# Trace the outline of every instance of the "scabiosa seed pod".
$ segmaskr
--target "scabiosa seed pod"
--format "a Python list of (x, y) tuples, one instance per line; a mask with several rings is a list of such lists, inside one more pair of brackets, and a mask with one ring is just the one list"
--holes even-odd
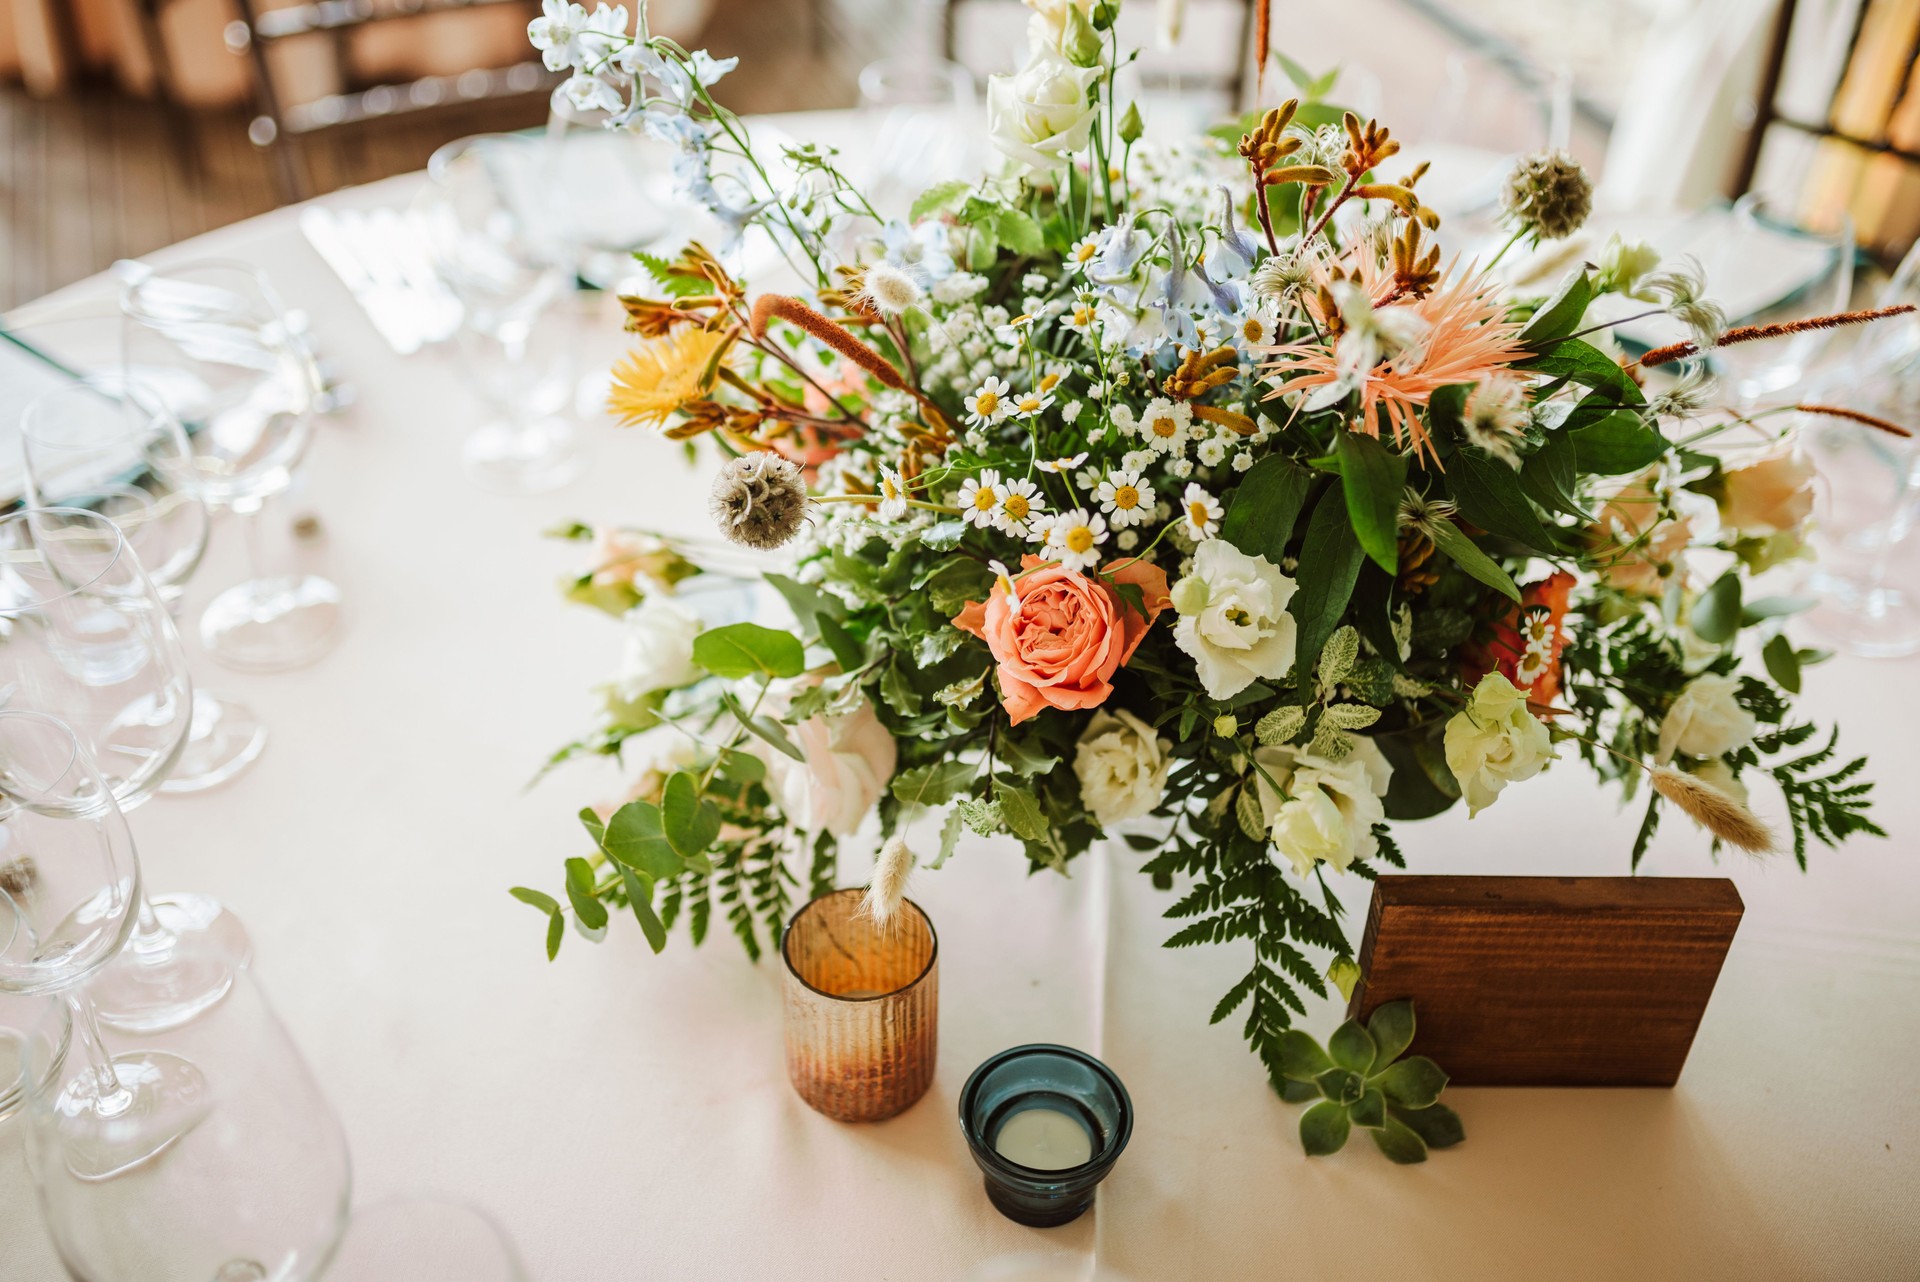
[(1563, 151), (1546, 151), (1522, 158), (1510, 173), (1501, 197), (1504, 210), (1517, 226), (1533, 230), (1542, 239), (1562, 239), (1575, 233), (1586, 222), (1592, 207), (1593, 184), (1581, 165)]
[(774, 549), (796, 537), (807, 516), (808, 500), (804, 478), (798, 465), (774, 453), (760, 450), (729, 461), (717, 476), (711, 492), (710, 511), (724, 536), (733, 542), (756, 549)]

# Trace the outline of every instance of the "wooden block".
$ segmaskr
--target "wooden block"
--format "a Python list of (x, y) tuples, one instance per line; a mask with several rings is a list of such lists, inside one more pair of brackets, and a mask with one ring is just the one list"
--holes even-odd
[(1413, 998), (1418, 1028), (1411, 1052), (1429, 1055), (1460, 1085), (1670, 1086), (1677, 1080), (1744, 908), (1732, 881), (1722, 878), (1412, 876), (1382, 876), (1375, 885), (1359, 959), (1363, 976), (1350, 1001), (1349, 1015), (1363, 1019), (1377, 1004)]

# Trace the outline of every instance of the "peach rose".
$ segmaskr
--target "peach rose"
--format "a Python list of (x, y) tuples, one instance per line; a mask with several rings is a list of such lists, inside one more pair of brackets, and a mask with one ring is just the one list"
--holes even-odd
[(1170, 599), (1165, 572), (1145, 561), (1133, 560), (1110, 563), (1105, 571), (1116, 583), (1138, 585), (1147, 610), (1144, 618), (1102, 580), (1029, 556), (1023, 560), (1023, 575), (1014, 586), (1017, 607), (1003, 583), (996, 584), (985, 603), (969, 602), (953, 621), (956, 626), (986, 641), (996, 661), (1003, 704), (1016, 725), (1047, 707), (1079, 711), (1100, 706), (1112, 693), (1111, 677), (1126, 663)]
[(1684, 516), (1663, 520), (1660, 516), (1660, 500), (1655, 487), (1657, 467), (1635, 477), (1604, 506), (1595, 525), (1588, 532), (1588, 545), (1602, 580), (1623, 593), (1657, 597), (1664, 593), (1669, 582), (1685, 570), (1685, 553), (1692, 540), (1691, 519)]
[(1816, 473), (1810, 461), (1789, 446), (1767, 452), (1741, 465), (1725, 469), (1718, 507), (1723, 525), (1747, 537), (1764, 537), (1798, 529), (1811, 514), (1814, 503), (1813, 481)]

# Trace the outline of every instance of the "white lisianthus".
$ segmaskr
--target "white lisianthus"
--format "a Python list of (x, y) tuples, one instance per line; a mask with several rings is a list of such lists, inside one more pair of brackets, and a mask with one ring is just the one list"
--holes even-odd
[[(818, 715), (789, 727), (789, 734), (805, 760), (798, 762), (756, 739), (748, 748), (767, 765), (767, 785), (788, 821), (800, 830), (843, 837), (852, 835), (874, 806), (895, 772), (898, 748), (892, 734), (878, 718), (870, 701), (863, 699), (852, 711)], [(795, 687), (770, 691), (761, 709), (776, 717), (783, 715)], [(818, 678), (802, 678), (801, 685)]]
[(1472, 816), (1493, 803), (1506, 785), (1533, 777), (1556, 755), (1547, 727), (1529, 711), (1526, 700), (1527, 691), (1516, 688), (1506, 676), (1496, 671), (1482, 678), (1464, 710), (1454, 716), (1445, 727), (1444, 744), (1447, 764), (1459, 783)]
[(1129, 711), (1096, 711), (1077, 744), (1074, 765), (1086, 806), (1103, 828), (1148, 814), (1161, 802), (1172, 763), (1170, 742), (1157, 736), (1153, 729)]
[(1068, 57), (1068, 46), (1075, 27), (1073, 21), (1075, 14), (1090, 28), (1096, 0), (1026, 0), (1027, 7), (1034, 12), (1029, 20), (1027, 35), (1030, 49), (1036, 52), (1049, 51)]
[[(1355, 860), (1371, 857), (1379, 846), (1372, 828), (1386, 819), (1383, 801), (1391, 780), (1391, 765), (1370, 738), (1354, 736), (1350, 753), (1337, 762), (1288, 746), (1262, 747), (1255, 751), (1257, 793), (1263, 818), (1274, 844), (1300, 875), (1307, 876), (1318, 861), (1344, 872)], [(1275, 783), (1285, 790), (1286, 796), (1275, 790)]]
[(704, 628), (699, 618), (667, 597), (653, 593), (624, 615), (625, 631), (622, 657), (616, 684), (618, 696), (632, 703), (655, 691), (675, 689), (688, 685), (707, 675), (692, 659), (693, 642)]
[(1100, 68), (1078, 68), (1053, 51), (1038, 51), (1022, 70), (1012, 75), (988, 78), (988, 128), (991, 141), (1001, 153), (1032, 168), (1048, 170), (1068, 156), (1087, 147), (1096, 110), (1088, 98), (1088, 89), (1103, 73)]
[(1695, 678), (1680, 693), (1662, 721), (1659, 739), (1659, 761), (1669, 761), (1676, 751), (1693, 758), (1715, 758), (1740, 749), (1750, 742), (1756, 730), (1756, 718), (1736, 701), (1739, 679), (1728, 675), (1707, 674)]
[(1181, 617), (1173, 630), (1176, 645), (1194, 661), (1199, 677), (1211, 699), (1229, 699), (1259, 678), (1282, 679), (1295, 663), (1296, 623), (1286, 609), (1298, 585), (1264, 557), (1246, 554), (1225, 539), (1203, 541), (1194, 554), (1191, 572), (1172, 588), (1173, 603)]
[(1659, 252), (1646, 242), (1623, 240), (1617, 232), (1609, 237), (1599, 259), (1599, 283), (1602, 288), (1609, 288), (1627, 297), (1646, 302), (1658, 301), (1658, 295), (1640, 286), (1641, 279), (1657, 269), (1660, 261)]

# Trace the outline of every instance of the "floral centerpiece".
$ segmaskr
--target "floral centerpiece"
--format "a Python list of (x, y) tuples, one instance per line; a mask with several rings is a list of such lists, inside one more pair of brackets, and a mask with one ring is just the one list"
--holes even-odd
[[(1117, 93), (1113, 0), (1033, 0), (1028, 64), (990, 82), (986, 126), (1002, 167), (932, 187), (898, 220), (877, 213), (824, 148), (762, 157), (710, 87), (734, 65), (628, 28), (627, 11), (548, 2), (531, 35), (576, 98), (676, 146), (680, 185), (733, 235), (770, 235), (802, 284), (758, 293), (727, 268), (728, 244), (642, 259), (657, 288), (623, 299), (634, 346), (615, 369), (610, 407), (627, 425), (714, 448), (713, 518), (731, 546), (781, 550), (762, 578), (791, 606), (792, 627), (703, 623), (698, 589), (749, 558), (633, 529), (570, 527), (595, 553), (569, 594), (622, 619), (630, 651), (597, 728), (559, 753), (638, 756), (643, 767), (621, 805), (582, 812), (590, 852), (566, 861), (563, 896), (514, 890), (547, 915), (551, 954), (569, 916), (591, 938), (630, 911), (656, 950), (680, 921), (700, 940), (717, 910), (756, 957), (804, 886), (831, 887), (841, 842), (877, 830), (870, 911), (891, 913), (915, 864), (939, 868), (967, 832), (1020, 844), (1033, 869), (1064, 872), (1102, 836), (1126, 835), (1184, 923), (1169, 945), (1250, 940), (1251, 965), (1212, 1016), (1246, 1007), (1245, 1036), (1278, 1079), (1279, 1039), (1304, 1001), (1356, 977), (1339, 894), (1402, 858), (1397, 825), (1463, 804), (1476, 815), (1553, 764), (1580, 763), (1642, 808), (1635, 863), (1671, 805), (1724, 845), (1765, 852), (1777, 841), (1747, 801), (1763, 782), (1795, 856), (1873, 827), (1861, 767), (1790, 706), (1810, 653), (1781, 631), (1794, 601), (1750, 593), (1749, 578), (1801, 552), (1811, 476), (1774, 409), (1715, 415), (1703, 354), (1768, 332), (1728, 329), (1694, 266), (1618, 240), (1543, 297), (1507, 288), (1483, 265), (1450, 256), (1388, 129), (1308, 95), (1205, 138), (1155, 145)], [(1550, 153), (1517, 166), (1504, 196), (1512, 240), (1566, 237), (1586, 218), (1591, 184), (1568, 157)], [(1686, 324), (1692, 340), (1630, 360), (1587, 312), (1605, 294), (1627, 295)]]

